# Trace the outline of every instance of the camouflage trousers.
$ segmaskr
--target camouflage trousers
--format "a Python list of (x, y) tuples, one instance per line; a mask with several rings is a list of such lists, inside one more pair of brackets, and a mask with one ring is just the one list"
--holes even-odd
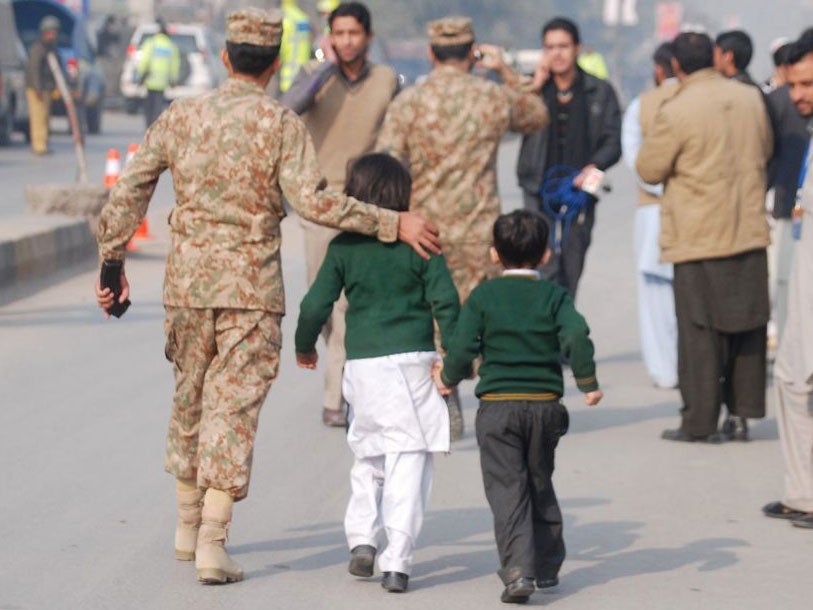
[(165, 469), (177, 478), (196, 479), (199, 488), (213, 488), (228, 492), (236, 501), (244, 498), (248, 492), (255, 437), (260, 409), (278, 371), (281, 340), (281, 315), (256, 310), (179, 308), (167, 306), (165, 324), (166, 358), (174, 364), (175, 390), (167, 440)]
[(443, 254), (462, 303), (464, 303), (472, 291), (482, 282), (499, 275), (499, 268), (491, 262), (489, 251), (490, 244), (477, 242), (469, 243), (449, 243), (443, 242)]
[[(474, 289), (485, 280), (497, 277), (500, 273), (500, 268), (491, 261), (489, 250), (490, 244), (484, 243), (447, 243), (443, 242), (443, 254), (462, 305)], [(440, 354), (444, 354), (441, 344), (439, 328), (435, 322), (435, 331), (434, 336), (436, 348)], [(479, 356), (474, 364), (475, 375), (479, 367), (480, 359)]]

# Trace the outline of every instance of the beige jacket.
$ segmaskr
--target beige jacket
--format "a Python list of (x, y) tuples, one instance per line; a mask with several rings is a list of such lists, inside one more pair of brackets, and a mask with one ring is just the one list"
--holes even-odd
[(764, 208), (766, 185), (766, 164), (772, 153), (772, 137), (765, 105), (757, 88), (726, 79), (712, 69), (704, 69), (687, 76), (673, 97), (662, 104), (653, 127), (645, 137), (637, 158), (636, 167), (641, 178), (648, 183), (666, 183), (661, 209), (661, 228), (660, 243), (663, 261), (677, 263), (703, 259), (726, 257), (767, 246), (769, 242), (768, 229)]

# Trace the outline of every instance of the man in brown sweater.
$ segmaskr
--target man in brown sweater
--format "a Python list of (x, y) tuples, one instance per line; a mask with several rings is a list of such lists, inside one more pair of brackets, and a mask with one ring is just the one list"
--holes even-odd
[[(347, 162), (371, 151), (388, 106), (398, 89), (397, 76), (391, 68), (371, 63), (366, 55), (373, 36), (370, 13), (360, 2), (347, 2), (339, 5), (329, 16), (330, 40), (336, 55), (336, 63), (314, 61), (303, 68), (281, 101), (301, 115), (313, 139), (320, 165), (330, 189), (343, 190)], [(322, 417), (324, 425), (344, 427), (346, 423), (341, 389), (342, 371), (345, 359), (344, 341), (346, 300), (343, 296), (336, 304), (323, 335), (327, 345), (326, 372)], [(305, 238), (308, 284), (312, 283), (324, 259), (328, 244), (339, 231), (302, 220)]]
[(666, 440), (718, 442), (723, 439), (717, 430), (721, 402), (740, 423), (733, 438), (747, 440), (746, 419), (765, 416), (766, 328), (769, 315), (766, 250), (769, 240), (764, 208), (767, 163), (772, 151), (772, 135), (760, 90), (726, 79), (713, 69), (713, 47), (708, 35), (688, 32), (678, 36), (673, 43), (673, 65), (680, 84), (674, 96), (661, 105), (651, 132), (645, 137), (636, 162), (639, 176), (648, 183), (666, 183), (661, 210), (660, 244), (663, 261), (674, 263), (674, 286), (678, 331), (678, 381), (684, 403), (680, 428), (662, 433)]

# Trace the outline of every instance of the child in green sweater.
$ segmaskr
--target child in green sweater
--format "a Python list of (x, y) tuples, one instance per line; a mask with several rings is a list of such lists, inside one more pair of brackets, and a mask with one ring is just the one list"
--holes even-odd
[(540, 278), (536, 268), (548, 260), (548, 225), (540, 215), (524, 209), (498, 217), (493, 229), (492, 261), (505, 269), (501, 277), (486, 281), (473, 291), (463, 307), (442, 367), (436, 367), (435, 378), (443, 393), (470, 375), (474, 358), (482, 356), (476, 393), (480, 402), (475, 424), (486, 496), (494, 516), (495, 532), (501, 564), (499, 574), (505, 586), (501, 599), (507, 603), (525, 603), (536, 588), (555, 587), (565, 554), (561, 514), (552, 483), (554, 452), (560, 437), (568, 431), (569, 415), (561, 400), (563, 389), (561, 358), (566, 356), (588, 406), (601, 401), (588, 327), (565, 289)]
[[(451, 334), (460, 309), (457, 292), (443, 258), (435, 255), (426, 261), (402, 243), (385, 243), (359, 234), (341, 233), (330, 244), (318, 274), (301, 304), (295, 340), (298, 366), (316, 368), (315, 341), (343, 289), (348, 302), (345, 341), (347, 357), (343, 375), (343, 394), (348, 403), (348, 443), (356, 458), (351, 473), (351, 495), (345, 518), (345, 533), (351, 553), (349, 572), (357, 576), (372, 576), (375, 557), (385, 539), (387, 544), (377, 561), (383, 574), (382, 586), (390, 592), (405, 592), (412, 565), (413, 551), (426, 508), (432, 477), (432, 453), (449, 451), (449, 421), (447, 408), (431, 377), (432, 368), (438, 357), (435, 351), (433, 317), (440, 329), (444, 346)], [(404, 167), (390, 155), (372, 154), (361, 157), (350, 168), (345, 193), (395, 211), (408, 210), (412, 180)]]

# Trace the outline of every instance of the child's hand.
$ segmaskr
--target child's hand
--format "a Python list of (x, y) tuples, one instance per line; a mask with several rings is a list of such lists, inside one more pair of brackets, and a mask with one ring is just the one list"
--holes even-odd
[(438, 360), (433, 364), (432, 373), (432, 377), (435, 384), (436, 385), (441, 396), (447, 396), (451, 394), (452, 390), (444, 384), (441, 378), (441, 373), (443, 369), (442, 361)]
[(599, 388), (597, 390), (585, 393), (584, 397), (585, 403), (589, 406), (595, 406), (600, 402), (603, 397), (603, 393)]
[(316, 366), (318, 360), (318, 356), (317, 352), (312, 352), (307, 354), (303, 354), (297, 353), (296, 356), (297, 366), (301, 368), (313, 370)]

